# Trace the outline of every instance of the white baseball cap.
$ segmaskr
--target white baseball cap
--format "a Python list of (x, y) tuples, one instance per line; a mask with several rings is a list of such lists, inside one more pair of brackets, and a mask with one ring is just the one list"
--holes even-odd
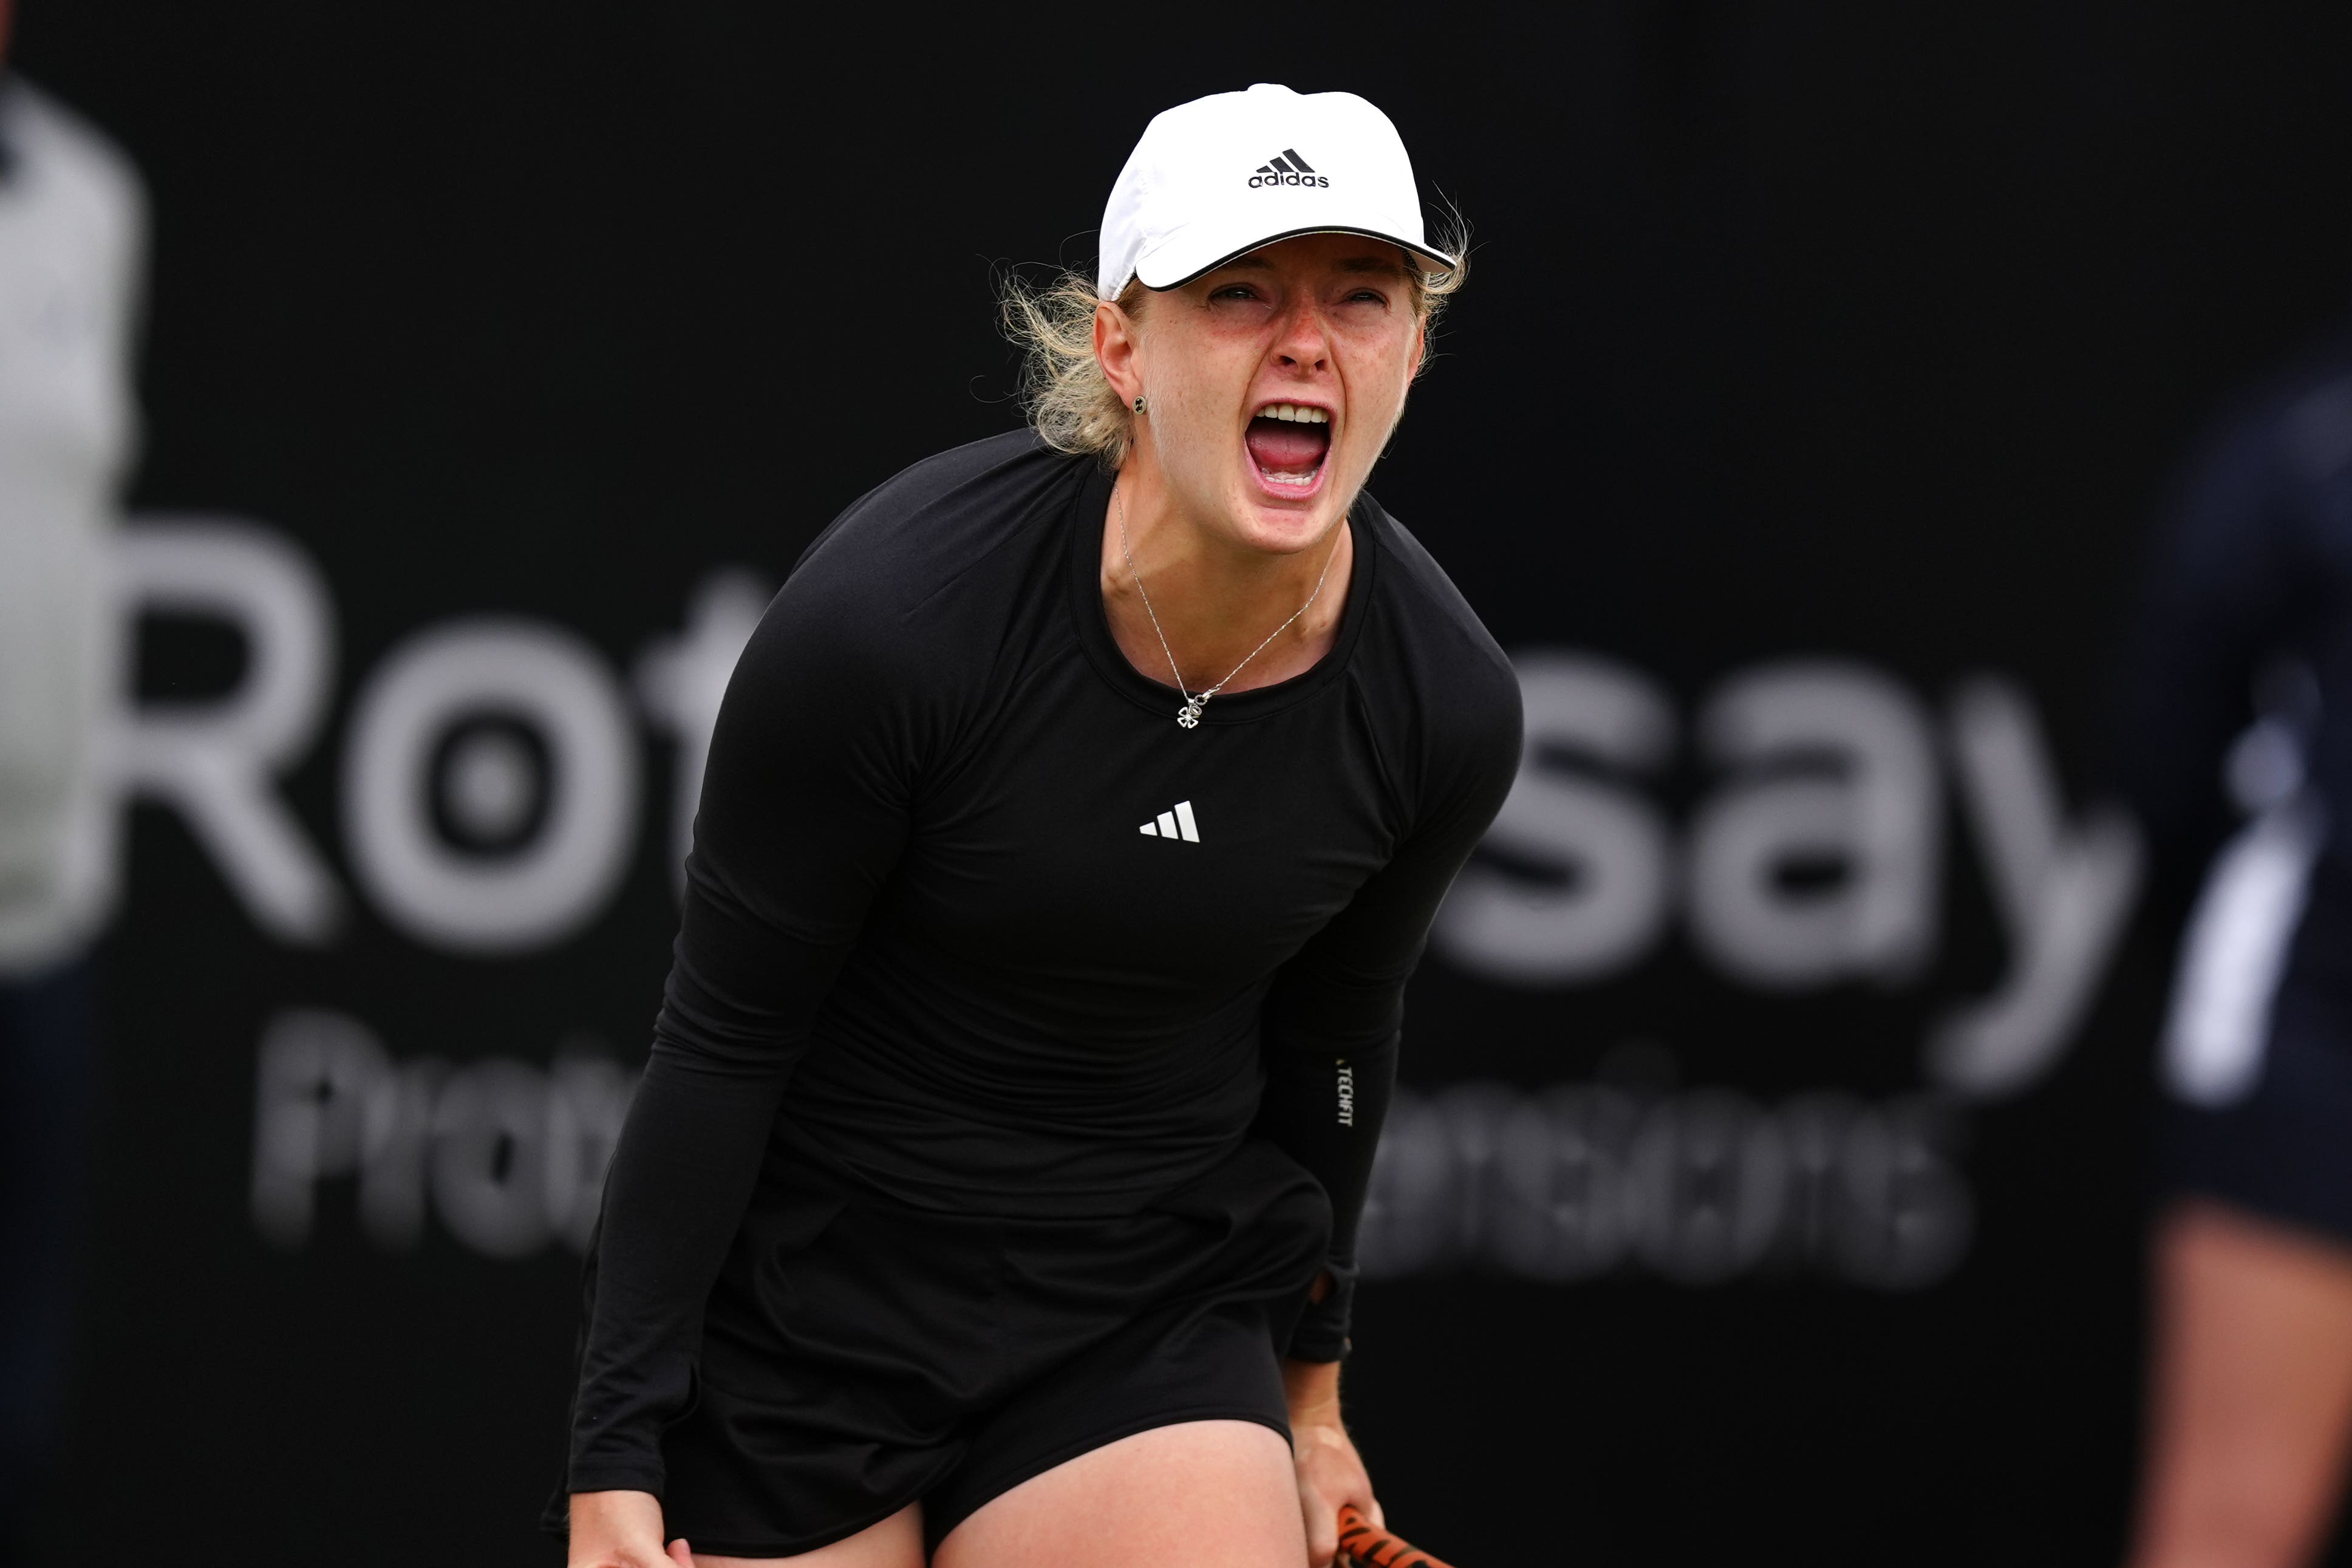
[(1379, 109), (1355, 94), (1334, 91), (1304, 96), (1280, 85), (1258, 84), (1245, 91), (1212, 95), (1162, 111), (1150, 122), (1114, 185), (1103, 219), (1097, 286), (1102, 298), (1113, 299), (1135, 278), (1155, 289), (1172, 289), (1254, 249), (1284, 238), (1315, 233), (1353, 233), (1388, 240), (1450, 269), (1458, 260), (1426, 244), (1420, 199), (1409, 158), (1395, 127)]

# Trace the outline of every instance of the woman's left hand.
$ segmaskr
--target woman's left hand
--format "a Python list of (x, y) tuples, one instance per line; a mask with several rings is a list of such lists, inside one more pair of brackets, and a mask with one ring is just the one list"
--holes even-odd
[(1338, 1550), (1338, 1509), (1352, 1503), (1375, 1523), (1384, 1522), (1364, 1466), (1342, 1423), (1339, 1390), (1339, 1364), (1290, 1361), (1284, 1365), (1297, 1484), (1312, 1568), (1328, 1568)]

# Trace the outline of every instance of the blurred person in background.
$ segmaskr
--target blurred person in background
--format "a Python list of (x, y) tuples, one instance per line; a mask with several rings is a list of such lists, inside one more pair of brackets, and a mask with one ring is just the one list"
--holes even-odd
[(113, 881), (101, 736), (117, 672), (116, 620), (106, 569), (119, 486), (132, 445), (134, 422), (129, 359), (143, 222), (138, 179), (125, 159), (92, 130), (5, 68), (12, 5), (0, 0), (0, 1561), (21, 1560), (38, 1478), (55, 1448), (68, 1328), (68, 1280), (93, 1073), (89, 948), (103, 918)]
[(2199, 453), (2156, 554), (2127, 687), (2122, 761), (2157, 853), (2158, 899), (2187, 923), (2161, 1055), (2158, 1153), (2165, 1194), (2154, 1237), (2149, 1424), (2133, 1568), (2294, 1568), (2317, 1560), (2338, 1507), (2352, 1427), (2352, 334), (2224, 419)]

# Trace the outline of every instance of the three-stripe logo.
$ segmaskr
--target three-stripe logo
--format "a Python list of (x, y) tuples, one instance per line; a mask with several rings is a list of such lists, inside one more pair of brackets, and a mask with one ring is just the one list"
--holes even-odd
[(1296, 150), (1286, 148), (1281, 153), (1270, 159), (1251, 175), (1247, 183), (1251, 188), (1284, 186), (1306, 186), (1328, 187), (1329, 178), (1318, 174)]
[(1171, 811), (1160, 811), (1154, 820), (1142, 823), (1139, 831), (1144, 836), (1180, 840), (1190, 843), (1199, 843), (1201, 839), (1191, 802), (1187, 800), (1177, 803)]

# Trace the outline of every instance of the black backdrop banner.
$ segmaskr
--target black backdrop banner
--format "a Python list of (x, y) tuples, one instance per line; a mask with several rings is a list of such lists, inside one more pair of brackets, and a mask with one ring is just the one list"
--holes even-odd
[(1103, 195), (1150, 112), (1261, 79), (1364, 92), (1399, 121), (1423, 182), (1474, 221), (1476, 270), (1373, 489), (1434, 550), (1519, 665), (1530, 721), (1520, 787), (1448, 907), (1411, 1002), (1405, 1080), (1369, 1220), (1351, 1412), (1392, 1521), (1460, 1562), (1685, 1563), (1803, 1549), (1815, 1563), (2093, 1563), (2120, 1551), (2136, 1419), (2144, 1067), (2164, 984), (2136, 832), (2095, 788), (2102, 689), (2144, 525), (2177, 453), (2218, 395), (2335, 314), (2352, 272), (2350, 24), (2318, 8), (2179, 4), (1792, 7), (1704, 0), (1493, 9), (849, 19), (752, 5), (387, 7), (27, 0), (16, 63), (121, 141), (156, 211), (142, 395), (151, 427), (122, 562), (141, 640), (130, 734), (131, 888), (107, 953), (109, 1111), (86, 1279), (61, 1540), (109, 1560), (192, 1545), (248, 1563), (549, 1561), (531, 1518), (558, 1468), (579, 1251), (666, 970), (679, 837), (729, 661), (793, 555), (843, 505), (908, 461), (1019, 420), (991, 297), (1003, 265), (1089, 261)]

